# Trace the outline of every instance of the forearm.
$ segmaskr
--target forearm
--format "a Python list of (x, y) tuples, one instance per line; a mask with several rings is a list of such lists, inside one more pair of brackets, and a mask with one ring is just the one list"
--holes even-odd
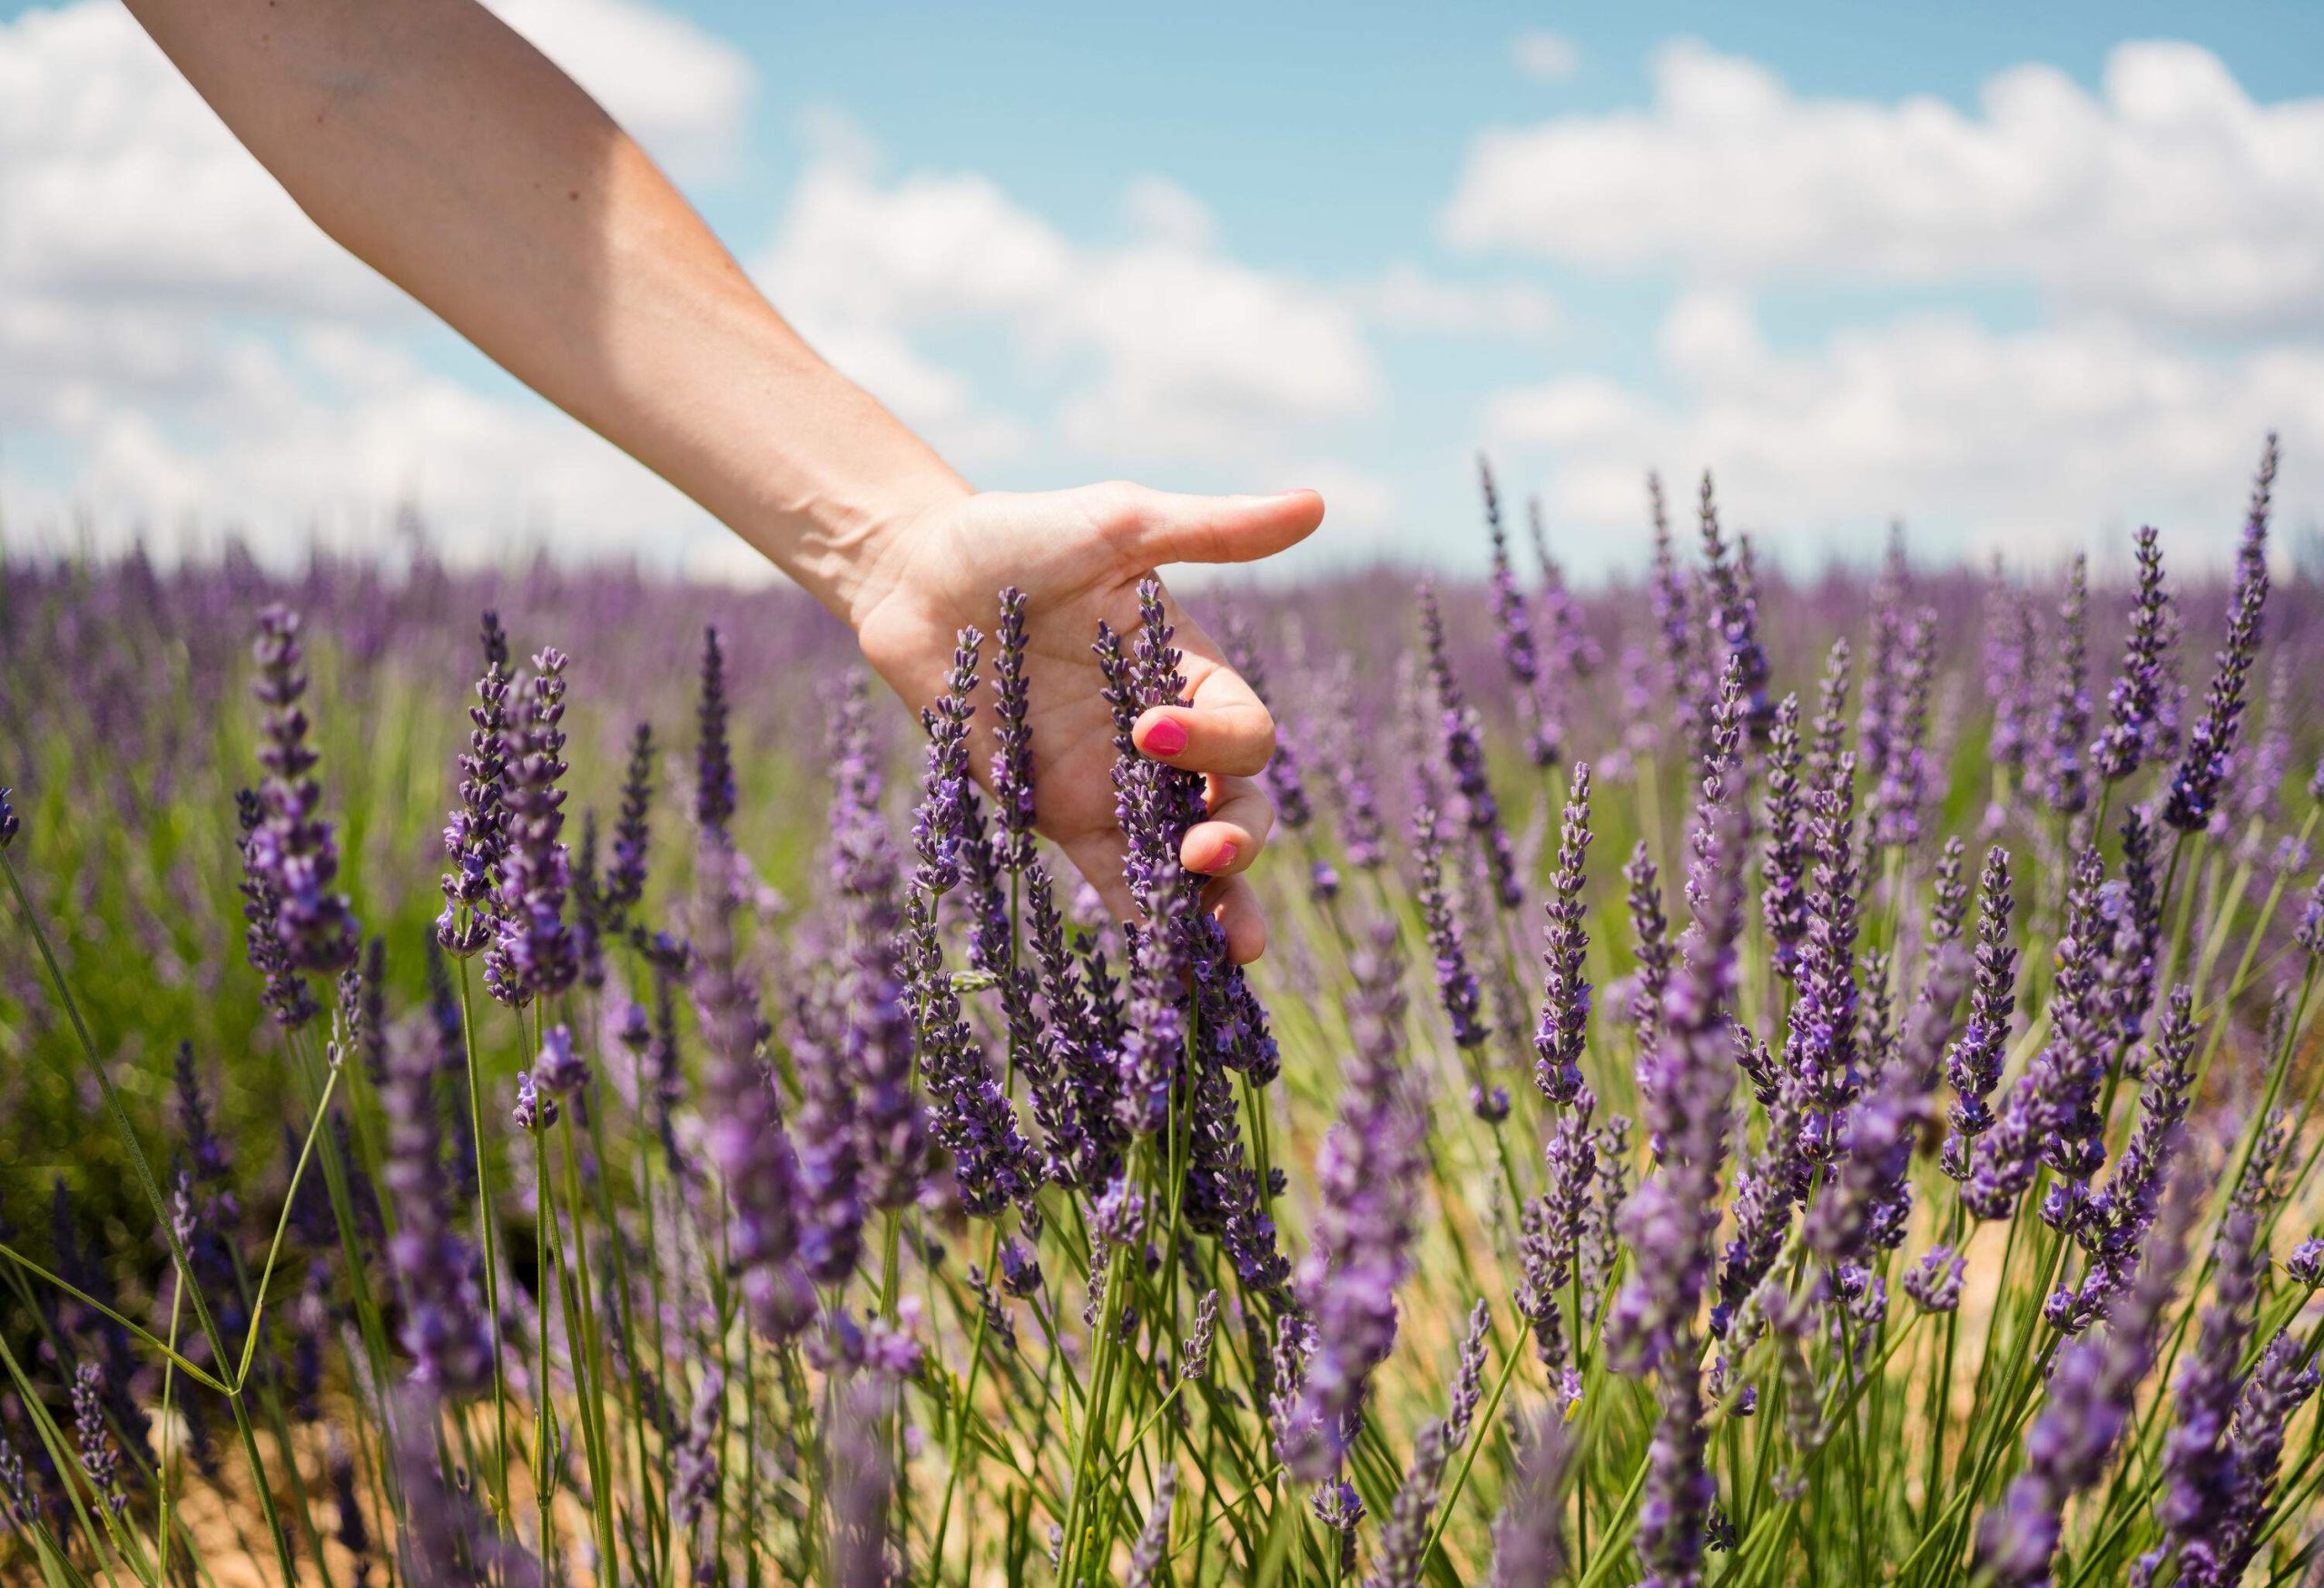
[(933, 452), (799, 340), (657, 168), (590, 98), (528, 44), (471, 0), (129, 0), (130, 8), (231, 129), (327, 233), (417, 299), (529, 386), (669, 480), (846, 616), (891, 528), (967, 488)]

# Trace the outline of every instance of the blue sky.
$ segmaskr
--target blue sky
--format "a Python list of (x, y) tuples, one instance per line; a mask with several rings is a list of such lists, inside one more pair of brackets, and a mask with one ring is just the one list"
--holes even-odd
[[(1172, 8), (649, 5), (639, 0), (509, 0), (500, 9), (623, 116), (818, 346), (936, 439), (980, 483), (1030, 488), (1115, 473), (1190, 488), (1318, 484), (1334, 515), (1310, 561), (1393, 556), (1475, 566), (1471, 454), (1487, 445), (1516, 488), (1541, 490), (1565, 557), (1585, 578), (1635, 561), (1644, 471), (1718, 469), (1728, 516), (1794, 564), (1867, 553), (1896, 514), (1929, 554), (2053, 557), (2152, 519), (2198, 560), (2224, 547), (2264, 428), (2286, 432), (2285, 516), (2297, 526), (2324, 515), (2324, 6), (1697, 5), (1621, 8), (1183, 5)], [(83, 533), (199, 548), (231, 526), (281, 552), (311, 534), (363, 544), (407, 495), (477, 555), (640, 553), (714, 576), (747, 572), (713, 526), (334, 256), (252, 172), (109, 0), (0, 7), (0, 512), (13, 538)]]

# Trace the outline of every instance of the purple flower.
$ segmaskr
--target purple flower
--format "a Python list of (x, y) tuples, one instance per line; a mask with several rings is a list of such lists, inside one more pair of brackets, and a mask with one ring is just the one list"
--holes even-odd
[(1637, 964), (1635, 984), (1628, 1012), (1638, 1031), (1638, 1048), (1641, 1060), (1651, 1051), (1672, 959), (1658, 873), (1643, 838), (1637, 843), (1623, 873), (1628, 886), (1626, 902), (1632, 927), (1633, 951)]
[(2043, 759), (2045, 796), (2053, 810), (2069, 815), (2080, 813), (2089, 802), (2085, 763), (2092, 705), (2087, 686), (2086, 620), (2088, 592), (2086, 556), (2077, 555), (2070, 566), (2066, 592), (2060, 612), (2061, 630)]
[(1775, 710), (1766, 762), (1765, 838), (1761, 853), (1762, 905), (1775, 972), (1788, 981), (1795, 977), (1799, 947), (1807, 934), (1808, 920), (1805, 818), (1799, 774), (1802, 751), (1797, 695), (1788, 694)]
[(1767, 694), (1770, 666), (1757, 634), (1757, 599), (1748, 581), (1729, 558), (1718, 518), (1711, 475), (1707, 469), (1700, 482), (1699, 513), (1706, 585), (1713, 609), (1708, 614), (1724, 648), (1721, 667), (1731, 665), (1738, 670), (1745, 704), (1745, 719), (1754, 743), (1766, 743), (1774, 722), (1775, 705)]
[(2143, 1242), (2159, 1212), (2162, 1194), (2181, 1149), (2193, 1077), (2191, 1064), (2197, 1034), (2191, 991), (2182, 984), (2172, 991), (2142, 1076), (2140, 1118), (2106, 1187), (2092, 1199), (2076, 1234), (2093, 1259), (2078, 1287), (2054, 1294), (2045, 1311), (2056, 1327), (2075, 1333), (2104, 1315), (2116, 1295), (2127, 1288), (2135, 1272)]
[(1502, 1508), (1492, 1529), (1494, 1551), (1488, 1588), (1547, 1588), (1564, 1568), (1562, 1539), (1564, 1474), (1572, 1452), (1565, 1423), (1546, 1406), (1525, 1422), (1519, 1444), (1515, 1475), (1505, 1490)]
[(562, 991), (575, 981), (579, 969), (573, 933), (562, 919), (569, 881), (567, 853), (560, 839), (566, 794), (559, 784), (567, 766), (562, 756), (566, 656), (549, 647), (533, 657), (534, 672), (514, 729), (506, 795), (507, 843), (500, 863), (496, 936), (486, 962), (486, 981), (493, 995), (514, 1007)]
[(2324, 1235), (2316, 1235), (2302, 1240), (2296, 1247), (2285, 1265), (2288, 1275), (2297, 1283), (2311, 1290), (2324, 1287)]
[(1126, 1588), (1149, 1588), (1167, 1550), (1171, 1514), (1176, 1490), (1177, 1471), (1175, 1464), (1165, 1465), (1156, 1482), (1154, 1495), (1128, 1562)]
[(2303, 908), (2295, 932), (2295, 942), (2313, 961), (2324, 958), (2324, 873), (2319, 873)]
[(1425, 1151), (1426, 1114), (1417, 1076), (1404, 1065), (1402, 1039), (1404, 1003), (1393, 934), (1384, 927), (1354, 956), (1355, 985), (1346, 1002), (1354, 1040), (1346, 1067), (1339, 1120), (1317, 1155), (1319, 1202), (1315, 1243), (1297, 1270), (1298, 1295), (1314, 1326), (1314, 1346), (1281, 1456), (1295, 1474), (1312, 1482), (1332, 1475), (1344, 1457), (1370, 1375), (1387, 1356), (1397, 1332), (1396, 1288), (1411, 1271)]
[(2197, 1561), (2182, 1560), (2182, 1582), (2225, 1585), (2240, 1583), (2257, 1553), (2261, 1534), (2271, 1518), (2287, 1424), (2319, 1386), (2319, 1375), (2310, 1351), (2289, 1330), (2279, 1330), (2264, 1349), (2258, 1366), (2246, 1380), (2229, 1434), (2230, 1483), (2225, 1530), (2211, 1552), (2215, 1566), (2208, 1578), (2195, 1570)]
[(2102, 1479), (2115, 1446), (2134, 1415), (2134, 1395), (2154, 1364), (2159, 1322), (2175, 1290), (2198, 1198), (2191, 1176), (2175, 1180), (2165, 1217), (2134, 1284), (2106, 1335), (2072, 1342), (2062, 1350), (2050, 1379), (2046, 1404), (2026, 1435), (2026, 1465), (1979, 1525), (1976, 1561), (1994, 1581), (2009, 1588), (2033, 1588), (2044, 1582), (2062, 1532), (2062, 1512), (2068, 1500)]
[(1803, 1112), (1798, 1124), (1802, 1159), (1813, 1166), (1833, 1157), (1839, 1119), (1861, 1090), (1855, 967), (1859, 887), (1854, 809), (1856, 759), (1852, 753), (1841, 752), (1813, 794), (1807, 843), (1816, 858), (1808, 903), (1808, 931), (1800, 954), (1785, 1046), (1784, 1065), (1800, 1082)]
[(1696, 638), (1687, 583), (1677, 564), (1662, 486), (1658, 474), (1649, 473), (1647, 478), (1652, 529), (1652, 557), (1649, 582), (1652, 609), (1661, 644), (1665, 686), (1678, 735), (1690, 760), (1699, 756), (1703, 729), (1697, 674)]
[(1997, 556), (1992, 572), (1984, 621), (1984, 666), (1987, 690), (1994, 705), (1994, 720), (1988, 750), (1997, 767), (2014, 775), (2024, 773), (2033, 745), (2038, 640), (2032, 601), (2009, 586)]
[(2178, 1553), (2181, 1580), (2194, 1588), (2224, 1588), (2236, 1578), (2224, 1574), (2219, 1553), (2236, 1499), (2235, 1464), (2228, 1435), (2241, 1387), (2241, 1364), (2265, 1265), (2256, 1214), (2250, 1208), (2231, 1208), (2221, 1228), (2216, 1251), (2218, 1276), (2213, 1297), (2202, 1312), (2196, 1339), (2178, 1377), (2171, 1401), (2175, 1420), (2164, 1438), (2161, 1462), (2162, 1492), (2156, 1509), (2164, 1536), (2156, 1554)]
[(445, 1396), (460, 1398), (479, 1393), (490, 1385), (496, 1343), (479, 1290), (480, 1268), (475, 1251), (458, 1231), (450, 1181), (443, 1159), (437, 1087), (438, 1057), (429, 1043), (401, 1034), (389, 1044), (386, 1080), (380, 1097), (388, 1132), (381, 1177), (388, 1198), (397, 1213), (397, 1228), (387, 1247), (402, 1307), (401, 1343), (414, 1358), (413, 1377)]
[(1581, 1262), (1583, 1236), (1591, 1212), (1591, 1195), (1599, 1170), (1598, 1144), (1589, 1129), (1586, 1110), (1576, 1107), (1559, 1113), (1544, 1152), (1547, 1189), (1539, 1199), (1521, 1205), (1519, 1250), (1522, 1277), (1513, 1294), (1517, 1308), (1533, 1330), (1537, 1354), (1546, 1367), (1560, 1367), (1567, 1362), (1568, 1347), (1561, 1301)]
[(1957, 1308), (1965, 1273), (1965, 1258), (1956, 1255), (1952, 1247), (1941, 1244), (1931, 1248), (1905, 1276), (1901, 1283), (1905, 1293), (1923, 1311), (1938, 1315), (1953, 1312)]
[(477, 704), (468, 709), (472, 725), (468, 748), (458, 758), (460, 806), (451, 814), (443, 840), (451, 865), (440, 883), (446, 904), (434, 927), (438, 942), (447, 952), (465, 959), (492, 941), (497, 883), (506, 843), (507, 818), (503, 804), (509, 755), (507, 699), (511, 685), (507, 638), (495, 612), (487, 610), (481, 620), (485, 670), (476, 685)]
[(1585, 1089), (1580, 1064), (1587, 1032), (1592, 990), (1583, 972), (1589, 942), (1582, 895), (1585, 854), (1590, 842), (1590, 770), (1578, 763), (1563, 814), (1557, 870), (1552, 875), (1545, 908), (1545, 979), (1541, 1011), (1534, 1039), (1537, 1084), (1550, 1102), (1564, 1106), (1573, 1105)]
[(276, 974), (337, 973), (356, 962), (359, 930), (345, 896), (333, 891), (339, 867), (332, 826), (317, 814), (320, 792), (311, 774), (317, 756), (308, 739), (309, 722), (300, 704), (307, 686), (298, 615), (277, 604), (263, 610), (254, 650), (259, 674), (252, 689), (263, 709), (260, 760), (268, 774), (258, 788), (258, 821), (243, 843), (246, 874), (272, 903), (272, 920), (252, 922), (253, 963), (260, 962), (260, 938), (269, 935), (281, 958)]
[(1367, 762), (1357, 747), (1362, 736), (1357, 723), (1354, 680), (1350, 658), (1343, 655), (1335, 666), (1327, 690), (1328, 709), (1319, 744), (1331, 790), (1340, 812), (1340, 839), (1347, 863), (1359, 871), (1376, 871), (1385, 861), (1384, 830), (1377, 807), (1376, 794)]
[(777, 1096), (759, 1052), (770, 1033), (762, 1013), (757, 986), (743, 962), (735, 936), (737, 908), (732, 842), (722, 824), (705, 822), (701, 833), (692, 988), (704, 1050), (704, 1144), (726, 1190), (731, 1215), (727, 1245), (753, 1321), (761, 1331), (779, 1342), (797, 1338), (814, 1315), (814, 1297), (810, 1281), (797, 1261), (801, 1232), (799, 1168), (793, 1143), (783, 1126)]
[(1927, 706), (1935, 655), (1935, 613), (1924, 607), (1905, 635), (1900, 668), (1892, 687), (1883, 692), (1893, 715), (1880, 736), (1880, 759), (1869, 769), (1875, 781), (1870, 804), (1869, 842), (1879, 847), (1909, 847), (1918, 841), (1926, 780)]
[(82, 1362), (75, 1366), (72, 1393), (78, 1456), (81, 1468), (92, 1489), (117, 1518), (125, 1512), (129, 1497), (122, 1484), (119, 1452), (104, 1417), (104, 1372), (95, 1362)]
[(642, 901), (647, 875), (655, 747), (650, 723), (639, 722), (633, 732), (626, 764), (622, 799), (602, 896), (610, 925), (617, 931)]
[(724, 832), (729, 828), (737, 807), (738, 794), (729, 735), (729, 709), (726, 697), (724, 654), (716, 626), (705, 627), (697, 708), (697, 740), (694, 813), (698, 827)]
[[(1282, 827), (1292, 833), (1304, 833), (1312, 824), (1315, 810), (1305, 782), (1300, 752), (1287, 733), (1280, 732), (1263, 774)], [(1225, 616), (1223, 642), (1229, 662), (1256, 695), (1265, 701), (1269, 694), (1265, 666), (1256, 640), (1240, 608), (1230, 608)], [(1328, 872), (1330, 868), (1320, 858), (1313, 863), (1321, 871)]]
[(1946, 1078), (1956, 1098), (1950, 1114), (1951, 1129), (1941, 1151), (1941, 1167), (1956, 1181), (1968, 1178), (1971, 1146), (1995, 1123), (1989, 1100), (1998, 1083), (2009, 1038), (2015, 1000), (2016, 953), (2010, 934), (2014, 906), (2007, 851), (1996, 845), (1988, 851), (1980, 886), (1980, 912), (1970, 1011), (1962, 1035), (1946, 1056)]
[(1440, 1000), (1451, 1024), (1455, 1045), (1467, 1053), (1482, 1049), (1489, 1033), (1481, 1017), (1481, 984), (1470, 967), (1460, 925), (1447, 894), (1439, 819), (1434, 808), (1423, 804), (1414, 813), (1413, 850), (1419, 872), (1419, 892)]
[(1497, 905), (1503, 910), (1520, 909), (1523, 902), (1513, 853), (1488, 774), (1479, 718), (1463, 698), (1451, 665), (1443, 622), (1433, 581), (1423, 579), (1418, 595), (1429, 674), (1439, 711), (1443, 749), (1459, 799), (1457, 814), (1475, 843)]
[(537, 1085), (546, 1091), (560, 1097), (576, 1096), (587, 1083), (589, 1074), (586, 1061), (576, 1051), (569, 1028), (561, 1023), (552, 1027), (545, 1033), (543, 1045), (532, 1071)]
[(1021, 873), (1033, 858), (1034, 799), (1029, 688), (1025, 672), (1027, 597), (1013, 586), (1000, 591), (993, 694), (995, 745), (991, 764), (992, 794), (1002, 831), (1001, 859), (1008, 872)]
[(2092, 748), (2091, 761), (2106, 783), (2119, 782), (2137, 770), (2154, 735), (2156, 720), (2162, 705), (2164, 664), (2171, 600), (2164, 585), (2158, 531), (2146, 526), (2137, 532), (2136, 547), (2139, 577), (2122, 665), (2108, 695), (2109, 722)]
[(911, 1081), (913, 1031), (905, 1005), (899, 858), (880, 809), (884, 782), (870, 733), (864, 680), (856, 674), (842, 701), (835, 740), (832, 873), (845, 926), (846, 948), (840, 978), (845, 1010), (840, 1070), (853, 1091), (853, 1122), (863, 1192), (873, 1207), (891, 1210), (910, 1204), (920, 1189), (926, 1146), (926, 1123)]
[(1529, 754), (1536, 767), (1554, 766), (1560, 755), (1558, 735), (1544, 707), (1541, 662), (1534, 633), (1523, 594), (1512, 567), (1500, 501), (1489, 461), (1481, 455), (1478, 465), (1491, 547), (1490, 590), (1499, 646), (1519, 704)]
[(2277, 439), (2271, 433), (2263, 450), (2238, 560), (2238, 572), (2230, 604), (2228, 633), (2202, 711), (2190, 735), (2163, 804), (2162, 820), (2183, 833), (2207, 827), (2229, 769), (2246, 702), (2248, 677), (2260, 642), (2262, 615), (2270, 586), (2265, 552), (2272, 485), (2278, 461)]
[(0, 851), (4, 851), (13, 843), (20, 830), (20, 819), (9, 800), (14, 789), (7, 787), (0, 787)]

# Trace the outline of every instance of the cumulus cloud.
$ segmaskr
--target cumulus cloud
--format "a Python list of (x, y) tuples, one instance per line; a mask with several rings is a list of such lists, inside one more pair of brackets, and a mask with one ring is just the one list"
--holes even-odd
[[(721, 533), (665, 484), (533, 399), (489, 391), (432, 369), (409, 352), (425, 315), (324, 237), (238, 143), (119, 5), (87, 0), (0, 23), (0, 426), (10, 434), (5, 497), (12, 537), (34, 538), (85, 508), (104, 533), (140, 527), (163, 548), (206, 543), (227, 526), (246, 529), (260, 546), (288, 549), (310, 533), (359, 545), (405, 500), (473, 531), (455, 546), (473, 556), (517, 549), (553, 525), (559, 546), (608, 550), (654, 527), (655, 546), (682, 548)], [(682, 176), (713, 177), (735, 151), (752, 75), (743, 58), (687, 24), (630, 0), (506, 0), (501, 14), (591, 89), (658, 159)], [(59, 465), (42, 471), (22, 461), (26, 439)]]
[[(828, 128), (756, 272), (818, 349), (938, 439), (977, 461), (976, 439), (1020, 443), (1036, 433), (1056, 439), (1102, 467), (1134, 468), (1188, 461), (1256, 462), (1278, 458), (1322, 426), (1373, 410), (1385, 382), (1354, 301), (1327, 287), (1242, 262), (1221, 249), (1211, 212), (1191, 193), (1157, 177), (1137, 179), (1123, 194), (1124, 237), (1098, 242), (1072, 239), (979, 173), (917, 172), (887, 177), (859, 137), (833, 136)], [(997, 331), (1023, 376), (1054, 391), (1019, 415), (997, 414), (973, 399), (966, 380), (919, 350), (931, 336)]]
[(1556, 330), (1561, 321), (1554, 297), (1545, 289), (1529, 281), (1511, 281), (1474, 283), (1448, 281), (1408, 262), (1399, 262), (1373, 282), (1355, 288), (1351, 297), (1361, 313), (1382, 327), (1400, 330), (1531, 340), (1545, 338)]
[(2217, 566), (2231, 553), (2245, 480), (2267, 429), (2280, 429), (2290, 460), (2278, 497), (2285, 522), (2312, 521), (2324, 504), (2315, 471), (2298, 461), (2324, 455), (2324, 349), (2290, 345), (2204, 359), (2155, 340), (2117, 318), (2092, 316), (2001, 335), (1960, 314), (1921, 315), (1843, 330), (1806, 351), (1771, 348), (1746, 301), (1715, 288), (1682, 296), (1661, 324), (1658, 345), (1674, 390), (1663, 401), (1592, 377), (1567, 377), (1500, 393), (1488, 404), (1484, 425), (1495, 443), (1547, 469), (1549, 505), (1564, 522), (1632, 527), (1643, 521), (1642, 466), (1657, 459), (1674, 476), (1714, 465), (1732, 519), (1772, 528), (1772, 544), (1807, 554), (1876, 544), (1878, 526), (1904, 512), (1936, 544), (2038, 558), (2152, 521), (2189, 564)]
[(1580, 67), (1579, 47), (1566, 36), (1543, 29), (1526, 29), (1512, 41), (1511, 54), (1512, 63), (1522, 75), (1541, 82), (1561, 82), (1573, 76)]
[(1569, 114), (1478, 136), (1441, 222), (1446, 239), (1463, 250), (1505, 249), (1594, 267), (1669, 266), (1693, 281), (2034, 281), (2071, 309), (2111, 309), (2184, 326), (2259, 331), (2324, 329), (2324, 97), (2257, 104), (2213, 54), (2188, 43), (2129, 42), (2112, 50), (2096, 94), (2046, 64), (2016, 65), (1990, 78), (1970, 112), (1923, 95), (1889, 103), (1797, 95), (1768, 67), (1682, 40), (1657, 53), (1653, 104), (1645, 110)]

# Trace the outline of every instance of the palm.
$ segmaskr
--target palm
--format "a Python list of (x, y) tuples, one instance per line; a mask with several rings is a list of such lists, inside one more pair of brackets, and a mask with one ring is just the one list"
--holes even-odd
[[(1036, 495), (981, 494), (947, 504), (921, 521), (880, 571), (881, 589), (859, 625), (865, 655), (908, 705), (923, 705), (940, 691), (960, 629), (972, 626), (989, 635), (996, 625), (998, 591), (1012, 583), (1026, 594), (1027, 657), (1037, 824), (1122, 916), (1130, 913), (1110, 773), (1116, 755), (1114, 727), (1091, 648), (1101, 622), (1127, 634), (1138, 623), (1137, 586), (1155, 562), (1215, 551), (1259, 556), (1305, 534), (1318, 515), (1312, 497), (1241, 515), (1263, 520), (1262, 529), (1185, 519), (1187, 498), (1162, 498), (1128, 487)], [(1200, 732), (1173, 764), (1212, 774), (1215, 834), (1190, 833), (1187, 863), (1209, 872), (1241, 871), (1265, 836), (1265, 813), (1226, 809), (1271, 748), (1272, 726), (1210, 637), (1172, 604), (1192, 708), (1187, 725)], [(972, 760), (980, 780), (988, 775), (991, 745), (989, 708), (976, 718)], [(1226, 866), (1202, 865), (1200, 854), (1233, 843)]]

